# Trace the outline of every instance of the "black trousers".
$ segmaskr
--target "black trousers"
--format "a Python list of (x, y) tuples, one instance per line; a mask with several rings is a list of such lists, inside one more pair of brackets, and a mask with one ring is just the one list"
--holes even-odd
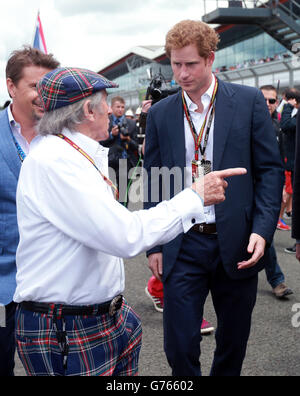
[(0, 328), (0, 376), (14, 376), (14, 370), (15, 362), (14, 364), (15, 348), (15, 320), (16, 304), (12, 302), (5, 307), (6, 315), (6, 327)]
[(200, 355), (200, 343), (202, 339), (200, 331), (203, 315), (204, 305), (209, 292), (211, 293), (214, 306), (217, 317), (216, 344), (216, 349), (211, 370), (211, 376), (240, 376), (250, 333), (252, 313), (256, 302), (258, 279), (257, 275), (249, 279), (243, 280), (233, 280), (229, 278), (224, 269), (220, 258), (217, 237), (213, 235), (203, 235), (190, 231), (184, 238), (178, 258), (170, 275), (164, 283), (164, 328), (165, 350), (168, 361), (172, 369), (172, 374), (176, 376), (201, 376)]

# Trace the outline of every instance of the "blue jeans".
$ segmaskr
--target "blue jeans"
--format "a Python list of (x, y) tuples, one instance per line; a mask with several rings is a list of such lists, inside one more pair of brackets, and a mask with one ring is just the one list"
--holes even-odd
[(274, 242), (272, 242), (271, 246), (268, 253), (269, 254), (269, 258), (266, 265), (265, 270), (268, 283), (270, 284), (272, 288), (276, 288), (277, 286), (285, 281), (285, 278), (283, 273), (279, 265), (274, 245)]
[(14, 376), (14, 368), (15, 362), (14, 364), (15, 346), (15, 314), (16, 306), (13, 302), (5, 307), (6, 315), (6, 328), (0, 328), (0, 376), (8, 377), (9, 376)]

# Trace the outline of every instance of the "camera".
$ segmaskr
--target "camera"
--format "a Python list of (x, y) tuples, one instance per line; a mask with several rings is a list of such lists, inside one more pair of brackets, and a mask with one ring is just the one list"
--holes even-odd
[(127, 124), (125, 120), (121, 123), (117, 123), (116, 125), (118, 126), (119, 132), (121, 134), (126, 137), (127, 136), (129, 136), (129, 132)]
[(157, 74), (152, 80), (147, 90), (146, 96), (146, 100), (152, 99), (152, 105), (160, 101), (160, 100), (176, 93), (179, 91), (179, 88), (173, 89), (162, 89), (162, 86), (164, 82), (164, 80), (161, 74)]

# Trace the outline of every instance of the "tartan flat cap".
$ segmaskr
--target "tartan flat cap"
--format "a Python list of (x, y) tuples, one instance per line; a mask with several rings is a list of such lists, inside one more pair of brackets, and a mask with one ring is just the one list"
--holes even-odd
[(60, 67), (48, 73), (38, 82), (37, 87), (38, 93), (43, 103), (45, 111), (47, 112), (66, 106), (73, 104), (83, 99), (88, 97), (97, 92), (109, 88), (117, 88), (118, 85), (108, 80), (101, 75), (87, 69)]

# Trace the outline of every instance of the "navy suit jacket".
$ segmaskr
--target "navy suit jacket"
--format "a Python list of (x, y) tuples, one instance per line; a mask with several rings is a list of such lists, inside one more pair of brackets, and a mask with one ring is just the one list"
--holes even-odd
[(16, 210), (16, 193), (17, 185), (21, 164), (12, 136), (11, 130), (8, 119), (7, 110), (0, 112), (0, 304), (7, 305), (12, 301), (16, 286), (16, 263), (15, 261), (16, 251), (19, 239)]
[[(229, 276), (234, 279), (248, 278), (254, 275), (263, 268), (269, 250), (256, 266), (250, 269), (239, 271), (236, 263), (250, 258), (247, 249), (251, 232), (263, 236), (269, 245), (272, 242), (280, 210), (284, 175), (278, 147), (271, 119), (264, 99), (260, 91), (254, 88), (219, 81), (219, 87), (216, 99), (216, 108), (214, 128), (214, 145), (213, 160), (214, 170), (222, 170), (227, 168), (244, 167), (248, 171), (247, 175), (233, 177), (228, 179), (229, 186), (226, 192), (226, 201), (215, 207), (217, 228), (220, 253), (224, 267)], [(151, 202), (151, 191), (154, 186), (162, 182), (161, 178), (156, 180), (151, 177), (151, 167), (181, 168), (182, 174), (186, 165), (184, 119), (181, 92), (161, 101), (152, 107), (147, 118), (145, 157), (144, 167), (148, 176), (148, 202), (145, 202), (145, 209), (155, 206), (157, 202)], [(182, 240), (182, 234), (165, 246), (158, 246), (147, 253), (163, 252), (164, 278), (168, 278), (179, 252)], [(171, 179), (171, 198), (175, 193), (176, 189)]]
[(294, 177), (293, 201), (293, 216), (292, 237), (300, 241), (300, 111), (298, 111), (297, 120), (297, 127), (296, 134), (297, 132), (296, 143), (295, 168)]

